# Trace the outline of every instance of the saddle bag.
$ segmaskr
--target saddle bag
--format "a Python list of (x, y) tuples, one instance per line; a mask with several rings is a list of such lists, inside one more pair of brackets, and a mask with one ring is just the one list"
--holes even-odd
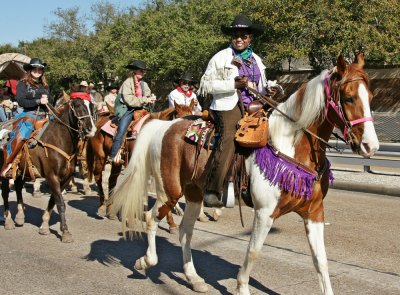
[(235, 135), (235, 139), (238, 144), (243, 147), (250, 148), (258, 148), (266, 146), (268, 139), (268, 119), (263, 109), (257, 112), (250, 115), (246, 113), (245, 117), (240, 120), (238, 124), (238, 129)]

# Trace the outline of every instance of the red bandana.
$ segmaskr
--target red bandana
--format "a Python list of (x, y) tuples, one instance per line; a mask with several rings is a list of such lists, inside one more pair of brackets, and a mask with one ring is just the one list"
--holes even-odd
[(187, 97), (191, 97), (191, 96), (193, 92), (192, 90), (186, 91), (188, 92), (183, 91), (181, 87), (179, 86), (178, 85), (177, 90), (181, 93), (182, 93)]
[(73, 99), (81, 99), (86, 100), (90, 102), (91, 102), (91, 98), (89, 94), (85, 92), (74, 92), (70, 94), (70, 98)]

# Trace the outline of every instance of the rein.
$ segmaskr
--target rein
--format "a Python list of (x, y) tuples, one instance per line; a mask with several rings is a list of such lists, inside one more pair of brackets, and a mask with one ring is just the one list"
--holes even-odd
[[(296, 120), (295, 120), (282, 111), (277, 108), (278, 107), (278, 103), (274, 101), (269, 97), (268, 96), (264, 96), (259, 92), (255, 89), (250, 87), (247, 87), (249, 91), (256, 95), (256, 96), (264, 105), (267, 104), (271, 106), (271, 107), (283, 116), (289, 120), (294, 123), (296, 123)], [(306, 128), (301, 128), (302, 131), (309, 134), (325, 144), (328, 147), (337, 151), (341, 153), (342, 151), (335, 147), (331, 145), (325, 140)]]

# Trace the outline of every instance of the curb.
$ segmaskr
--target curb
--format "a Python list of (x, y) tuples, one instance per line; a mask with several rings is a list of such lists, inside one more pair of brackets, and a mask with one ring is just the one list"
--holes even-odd
[(380, 186), (376, 184), (360, 183), (351, 183), (344, 181), (336, 180), (338, 181), (334, 181), (333, 186), (330, 186), (331, 188), (341, 190), (355, 191), (358, 192), (369, 193), (381, 195), (385, 195), (397, 197), (400, 197), (400, 189), (399, 187), (391, 186)]

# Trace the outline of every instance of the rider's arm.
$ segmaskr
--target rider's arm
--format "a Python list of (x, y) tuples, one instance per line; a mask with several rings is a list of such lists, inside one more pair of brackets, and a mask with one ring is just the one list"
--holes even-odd
[(19, 81), (17, 85), (16, 95), (16, 99), (18, 103), (18, 105), (24, 108), (32, 108), (37, 106), (40, 105), (40, 98), (37, 98), (32, 95), (34, 94), (27, 91), (27, 86), (24, 82), (20, 81)]

